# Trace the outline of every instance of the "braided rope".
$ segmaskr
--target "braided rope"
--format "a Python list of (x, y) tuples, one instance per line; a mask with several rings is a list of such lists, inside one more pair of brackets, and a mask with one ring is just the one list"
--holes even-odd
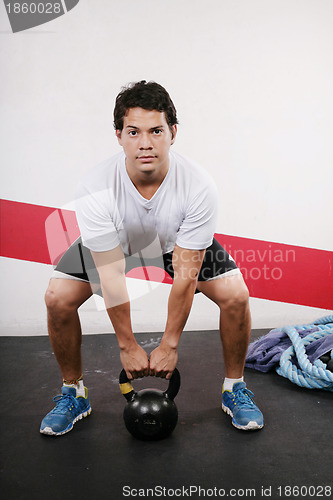
[[(322, 337), (333, 333), (333, 315), (320, 318), (313, 323), (308, 325), (287, 326), (280, 330), (288, 335), (292, 342), (291, 346), (285, 350), (280, 359), (280, 365), (276, 370), (278, 374), (287, 378), (297, 385), (311, 389), (315, 388), (333, 391), (333, 373), (325, 368), (327, 366), (318, 359), (312, 364), (308, 358), (305, 347), (312, 342)], [(312, 328), (315, 326), (318, 331), (315, 331), (303, 338), (300, 337), (299, 332), (300, 331)], [(300, 369), (290, 360), (296, 355)], [(333, 349), (331, 355), (333, 358)]]

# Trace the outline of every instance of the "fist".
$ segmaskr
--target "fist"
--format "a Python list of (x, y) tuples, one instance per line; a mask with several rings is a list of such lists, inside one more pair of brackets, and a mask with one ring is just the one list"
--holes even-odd
[(178, 360), (178, 356), (177, 349), (161, 344), (151, 353), (149, 366), (150, 366), (149, 374), (153, 376), (165, 378), (170, 379), (175, 368)]
[(143, 377), (149, 375), (149, 363), (148, 356), (144, 349), (137, 344), (128, 348), (122, 349), (120, 353), (120, 357), (122, 365), (126, 372), (126, 374), (129, 380)]

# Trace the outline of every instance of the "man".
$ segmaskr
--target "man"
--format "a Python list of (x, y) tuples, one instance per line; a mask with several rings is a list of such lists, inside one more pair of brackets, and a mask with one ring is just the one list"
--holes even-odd
[[(88, 173), (80, 183), (77, 196), (76, 211), (81, 236), (62, 257), (50, 282), (45, 298), (48, 316), (48, 327), (51, 344), (63, 376), (62, 395), (55, 398), (56, 406), (42, 421), (40, 432), (51, 435), (61, 435), (71, 430), (75, 422), (91, 412), (87, 388), (83, 385), (81, 357), (81, 331), (78, 309), (93, 293), (101, 293), (119, 344), (121, 362), (129, 379), (152, 375), (169, 379), (176, 366), (178, 357), (177, 346), (191, 308), (194, 294), (200, 291), (220, 307), (220, 328), (224, 357), (226, 377), (223, 384), (222, 408), (232, 417), (232, 424), (243, 430), (256, 429), (263, 427), (263, 418), (243, 380), (243, 373), (251, 326), (247, 287), (234, 261), (213, 237), (217, 215), (217, 192), (214, 183), (205, 171), (188, 159), (170, 150), (176, 138), (178, 121), (175, 108), (167, 91), (157, 83), (141, 81), (124, 88), (117, 97), (114, 113), (114, 126), (122, 152), (104, 162)], [(136, 342), (131, 326), (129, 297), (127, 293), (125, 275), (132, 267), (156, 265), (165, 269), (174, 278), (169, 297), (166, 327), (160, 345), (148, 355)]]

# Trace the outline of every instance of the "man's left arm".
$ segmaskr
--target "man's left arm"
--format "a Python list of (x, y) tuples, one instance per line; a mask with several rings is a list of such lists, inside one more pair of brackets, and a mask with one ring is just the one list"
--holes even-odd
[(188, 318), (190, 312), (197, 283), (198, 275), (201, 268), (203, 259), (205, 254), (205, 250), (193, 250), (185, 249), (175, 245), (172, 262), (174, 270), (174, 278), (168, 301), (168, 310), (167, 321), (165, 331), (160, 344), (150, 355), (150, 375), (160, 376), (170, 379), (172, 373), (176, 366), (178, 359), (177, 349), (181, 334)]

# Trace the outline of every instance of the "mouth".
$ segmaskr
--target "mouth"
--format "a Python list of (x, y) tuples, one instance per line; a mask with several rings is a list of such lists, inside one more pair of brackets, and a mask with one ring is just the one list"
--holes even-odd
[(149, 162), (155, 159), (157, 157), (153, 155), (141, 155), (143, 156), (138, 156), (137, 159), (142, 162)]

